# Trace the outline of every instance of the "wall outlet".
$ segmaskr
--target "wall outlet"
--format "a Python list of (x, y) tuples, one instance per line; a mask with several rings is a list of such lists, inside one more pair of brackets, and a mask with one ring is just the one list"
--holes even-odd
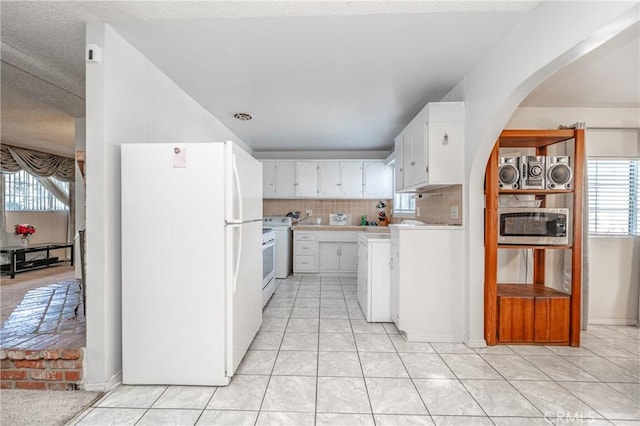
[(458, 206), (451, 206), (450, 211), (450, 218), (453, 219), (458, 219), (459, 217), (458, 210)]
[(306, 210), (306, 215), (309, 216), (307, 217), (312, 216), (312, 210)]

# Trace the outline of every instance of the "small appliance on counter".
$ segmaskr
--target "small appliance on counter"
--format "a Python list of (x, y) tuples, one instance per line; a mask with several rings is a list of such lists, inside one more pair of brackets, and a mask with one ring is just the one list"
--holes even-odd
[(343, 226), (350, 225), (351, 221), (351, 215), (349, 214), (338, 213), (336, 214), (330, 214), (329, 221), (331, 226), (332, 225), (338, 225)]

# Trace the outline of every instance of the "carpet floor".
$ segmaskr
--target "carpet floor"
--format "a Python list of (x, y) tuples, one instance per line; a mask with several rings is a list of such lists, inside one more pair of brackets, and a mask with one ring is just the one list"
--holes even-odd
[(99, 392), (69, 391), (48, 391), (13, 389), (0, 390), (0, 424), (16, 426), (50, 425), (64, 425), (103, 394)]

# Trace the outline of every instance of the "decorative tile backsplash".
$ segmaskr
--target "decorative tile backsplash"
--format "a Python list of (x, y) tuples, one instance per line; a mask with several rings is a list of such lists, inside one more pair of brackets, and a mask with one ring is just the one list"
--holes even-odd
[[(351, 214), (351, 225), (359, 225), (361, 216), (366, 215), (368, 221), (377, 221), (379, 209), (376, 207), (380, 200), (368, 200), (346, 199), (327, 200), (307, 199), (265, 199), (263, 202), (263, 216), (285, 216), (287, 213), (296, 211), (300, 212), (300, 219), (304, 218), (306, 210), (312, 210), (312, 217), (301, 223), (315, 223), (316, 219), (320, 218), (323, 224), (329, 224), (329, 215), (337, 213)], [(392, 208), (392, 200), (382, 200), (388, 206), (384, 209), (388, 218)]]
[[(284, 216), (288, 213), (298, 211), (302, 220), (305, 216), (306, 210), (312, 210), (312, 216), (301, 223), (315, 223), (316, 219), (320, 218), (323, 224), (329, 224), (329, 215), (337, 213), (351, 214), (351, 225), (359, 225), (361, 216), (366, 215), (368, 221), (377, 220), (379, 211), (376, 207), (380, 200), (340, 199), (333, 200), (317, 199), (264, 199), (263, 204), (263, 216)], [(420, 207), (420, 215), (414, 218), (429, 224), (451, 224), (462, 225), (462, 185), (452, 185), (423, 193), (421, 198), (416, 198), (416, 207)], [(391, 215), (393, 211), (393, 199), (382, 200), (386, 205), (385, 212), (390, 223), (399, 223), (407, 217), (396, 218)], [(458, 219), (451, 219), (451, 207), (458, 207)]]
[[(451, 185), (451, 186), (439, 188), (422, 194), (422, 198), (416, 198), (416, 208), (420, 207), (420, 216), (415, 219), (430, 224), (449, 224), (462, 225), (462, 185)], [(458, 219), (451, 219), (451, 211), (452, 207), (457, 207)]]

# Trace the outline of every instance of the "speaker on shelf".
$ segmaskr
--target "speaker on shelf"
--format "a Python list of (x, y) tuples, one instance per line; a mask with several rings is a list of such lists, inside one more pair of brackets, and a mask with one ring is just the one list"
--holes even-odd
[(520, 185), (521, 189), (545, 189), (545, 172), (546, 160), (545, 156), (522, 156), (520, 160)]
[(499, 162), (499, 166), (498, 177), (499, 181), (498, 186), (501, 189), (518, 189), (520, 180), (519, 175), (519, 161), (518, 157), (500, 157)]
[(548, 156), (546, 160), (547, 189), (570, 189), (572, 186), (572, 171), (568, 156)]

